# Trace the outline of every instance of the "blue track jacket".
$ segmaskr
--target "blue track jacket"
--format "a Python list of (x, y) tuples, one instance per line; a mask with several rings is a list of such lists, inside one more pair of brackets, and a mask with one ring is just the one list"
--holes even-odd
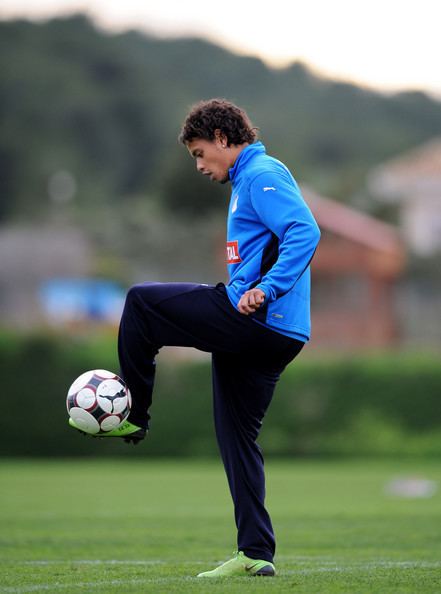
[(257, 287), (267, 295), (264, 303), (251, 317), (278, 332), (305, 342), (310, 338), (310, 263), (320, 238), (320, 231), (310, 210), (306, 204), (295, 180), (284, 164), (266, 154), (264, 145), (260, 142), (255, 142), (242, 150), (229, 173), (232, 189), (227, 226), (227, 261), (230, 280), (226, 288), (229, 299), (236, 308), (244, 291)]

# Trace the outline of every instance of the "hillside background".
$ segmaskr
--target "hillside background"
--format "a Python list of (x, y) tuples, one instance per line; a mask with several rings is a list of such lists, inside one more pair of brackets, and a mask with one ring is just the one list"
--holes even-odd
[(441, 104), (420, 92), (409, 92), (388, 96), (351, 85), (317, 77), (304, 65), (297, 63), (286, 69), (270, 69), (257, 59), (238, 56), (205, 41), (194, 39), (162, 40), (135, 32), (114, 35), (98, 30), (85, 16), (79, 16), (39, 23), (16, 21), (0, 23), (1, 105), (2, 131), (0, 161), (2, 185), (0, 215), (3, 222), (19, 217), (44, 216), (49, 210), (47, 191), (48, 177), (59, 169), (69, 170), (77, 182), (77, 200), (80, 205), (111, 204), (142, 194), (160, 201), (170, 180), (182, 174), (180, 153), (176, 149), (176, 137), (189, 105), (202, 98), (225, 96), (245, 107), (261, 131), (261, 137), (269, 149), (294, 169), (299, 179), (340, 200), (352, 201), (363, 185), (365, 173), (372, 165), (441, 133)]
[[(306, 182), (322, 193), (394, 222), (395, 210), (372, 200), (365, 187), (366, 174), (372, 166), (441, 133), (441, 103), (418, 91), (388, 95), (316, 76), (306, 65), (297, 62), (284, 69), (271, 69), (257, 58), (241, 57), (200, 39), (160, 39), (133, 31), (114, 35), (100, 30), (82, 14), (38, 23), (19, 20), (0, 22), (0, 227), (38, 225), (43, 229), (79, 228), (93, 242), (94, 262), (89, 272), (111, 276), (126, 282), (151, 275), (160, 279), (192, 274), (194, 280), (217, 281), (223, 270), (213, 267), (213, 237), (224, 238), (223, 220), (228, 188), (208, 184), (198, 176), (187, 153), (177, 142), (180, 125), (190, 105), (201, 98), (224, 96), (247, 109), (270, 153), (286, 162), (300, 182)], [(199, 237), (199, 249), (193, 247), (191, 237)], [(191, 220), (192, 236), (186, 229)]]
[[(72, 380), (87, 368), (105, 367), (117, 370), (115, 326), (104, 326), (89, 319), (81, 325), (59, 319), (51, 326), (41, 312), (41, 287), (55, 278), (103, 279), (117, 282), (122, 294), (131, 283), (147, 280), (216, 282), (225, 278), (223, 255), (228, 186), (212, 185), (196, 173), (194, 163), (177, 139), (182, 122), (192, 102), (221, 95), (246, 108), (270, 154), (284, 160), (300, 182), (337, 201), (394, 225), (398, 220), (397, 207), (370, 195), (366, 176), (373, 167), (441, 134), (441, 102), (422, 93), (412, 91), (389, 95), (320, 77), (299, 62), (283, 69), (271, 69), (257, 58), (241, 57), (200, 39), (160, 39), (133, 31), (117, 35), (102, 31), (83, 15), (37, 23), (19, 20), (0, 22), (0, 361), (5, 393), (12, 402), (0, 432), (2, 453), (12, 455), (52, 455), (55, 438), (59, 454), (90, 454), (93, 446), (66, 431), (65, 393)], [(394, 295), (407, 300), (400, 314), (407, 326), (411, 355), (394, 358), (390, 354), (352, 361), (350, 352), (338, 354), (339, 335), (334, 346), (316, 354), (313, 346), (280, 384), (281, 397), (266, 430), (265, 447), (274, 455), (439, 454), (441, 414), (438, 395), (440, 334), (432, 312), (439, 311), (439, 257), (419, 258), (410, 253), (404, 278), (397, 281)], [(207, 455), (217, 451), (208, 420), (210, 414), (209, 365), (206, 361), (177, 364), (173, 358), (160, 372), (154, 413), (160, 428), (150, 447), (155, 454)], [(330, 286), (338, 303), (340, 286), (331, 279), (325, 288), (324, 303)], [(16, 440), (17, 425), (27, 427), (27, 439)], [(425, 358), (429, 337), (436, 353)], [(183, 401), (191, 418), (182, 423)], [(349, 292), (348, 309), (359, 299)], [(106, 452), (117, 453), (117, 446), (111, 444)], [(103, 444), (93, 444), (96, 455)]]

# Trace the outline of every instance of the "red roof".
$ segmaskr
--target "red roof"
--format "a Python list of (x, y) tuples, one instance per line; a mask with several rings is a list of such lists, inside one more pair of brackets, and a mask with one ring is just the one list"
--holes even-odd
[(331, 232), (354, 242), (362, 244), (374, 250), (392, 253), (403, 252), (403, 245), (398, 230), (391, 225), (378, 220), (371, 216), (356, 210), (332, 199), (320, 195), (307, 186), (302, 185), (302, 192), (304, 197), (322, 230)]
[(418, 147), (388, 161), (379, 166), (380, 171), (385, 171), (390, 174), (407, 177), (433, 177), (441, 178), (441, 137), (437, 137)]

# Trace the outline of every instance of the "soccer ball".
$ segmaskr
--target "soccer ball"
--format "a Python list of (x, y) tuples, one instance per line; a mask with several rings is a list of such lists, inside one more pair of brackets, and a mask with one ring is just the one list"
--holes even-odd
[(131, 407), (131, 395), (125, 383), (117, 374), (101, 369), (86, 372), (79, 376), (72, 384), (68, 392), (66, 401), (68, 413), (78, 428), (89, 434), (102, 434), (118, 428), (127, 417)]

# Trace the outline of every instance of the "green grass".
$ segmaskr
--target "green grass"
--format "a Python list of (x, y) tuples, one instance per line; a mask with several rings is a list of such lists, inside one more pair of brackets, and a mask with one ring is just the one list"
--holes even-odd
[(193, 577), (200, 571), (211, 568), (231, 555), (236, 545), (231, 504), (222, 467), (215, 461), (78, 461), (31, 461), (4, 461), (0, 463), (0, 593), (54, 592), (187, 594), (192, 593), (266, 594), (277, 593), (332, 593), (365, 594), (441, 592), (441, 492), (425, 500), (386, 496), (384, 487), (394, 477), (418, 475), (441, 484), (441, 467), (435, 462), (351, 461), (341, 462), (267, 461), (267, 498), (278, 539), (276, 563), (279, 574), (276, 578), (237, 578), (207, 583)]

